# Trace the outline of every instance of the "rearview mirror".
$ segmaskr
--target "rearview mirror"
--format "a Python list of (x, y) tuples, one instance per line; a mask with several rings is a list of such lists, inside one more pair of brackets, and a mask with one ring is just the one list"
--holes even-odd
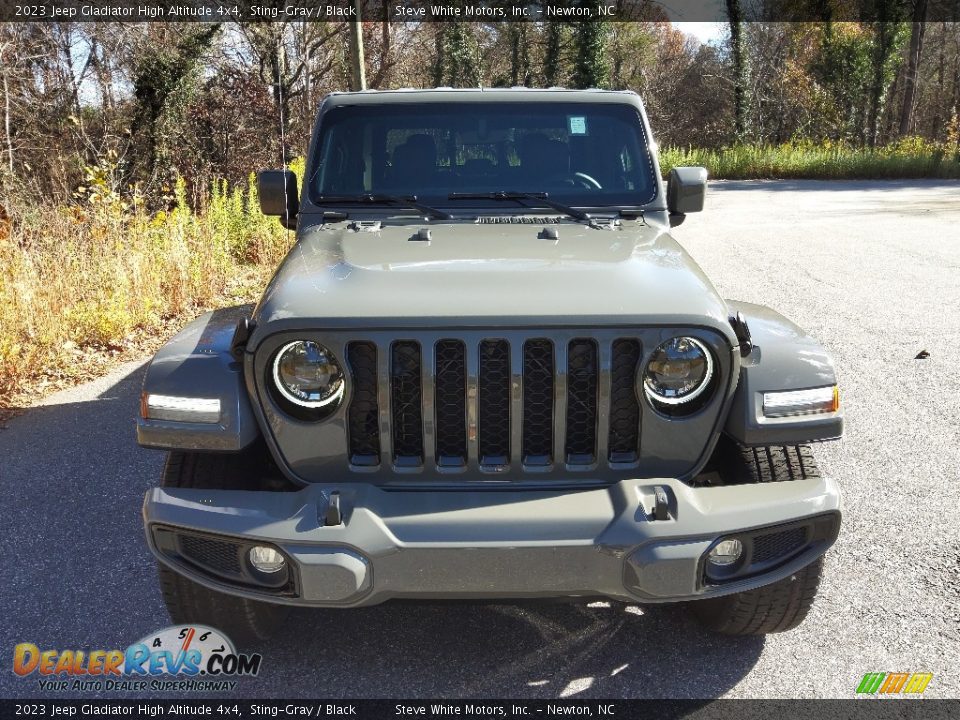
[(706, 192), (707, 178), (707, 170), (702, 167), (675, 167), (669, 172), (667, 187), (667, 203), (670, 215), (670, 226), (676, 226), (683, 222), (687, 213), (703, 211)]
[(257, 187), (261, 211), (268, 216), (277, 216), (282, 224), (289, 229), (295, 229), (297, 216), (299, 211), (299, 202), (298, 185), (296, 176), (291, 170), (265, 170), (259, 172), (257, 176)]

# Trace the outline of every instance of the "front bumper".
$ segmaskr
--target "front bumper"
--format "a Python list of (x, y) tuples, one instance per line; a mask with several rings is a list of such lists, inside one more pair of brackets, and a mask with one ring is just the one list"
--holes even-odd
[[(692, 488), (674, 479), (626, 480), (604, 488), (540, 491), (497, 489), (422, 491), (387, 489), (368, 484), (313, 485), (296, 492), (255, 492), (156, 488), (147, 492), (143, 508), (148, 544), (158, 559), (195, 581), (218, 591), (285, 604), (309, 606), (364, 606), (402, 597), (445, 598), (605, 597), (633, 602), (662, 602), (694, 599), (743, 591), (785, 578), (823, 554), (835, 540), (840, 524), (840, 495), (834, 480), (822, 479), (711, 488)], [(245, 563), (245, 551), (252, 543), (273, 545), (285, 554), (292, 573), (285, 589), (259, 587), (255, 581), (234, 581), (178, 554), (177, 537), (212, 538), (219, 548), (237, 548), (229, 562)], [(757, 566), (759, 571), (717, 582), (705, 578), (705, 553), (722, 537), (734, 534), (747, 538), (785, 525), (806, 527), (804, 542), (779, 558)], [(339, 492), (343, 523), (324, 525), (331, 492)], [(667, 491), (669, 519), (654, 520), (656, 485)]]

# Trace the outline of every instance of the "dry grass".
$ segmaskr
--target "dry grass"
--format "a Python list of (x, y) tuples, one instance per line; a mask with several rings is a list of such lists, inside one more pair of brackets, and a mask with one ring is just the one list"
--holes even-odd
[(666, 147), (661, 150), (660, 163), (664, 176), (673, 166), (704, 166), (712, 179), (893, 179), (920, 178), (960, 178), (960, 155), (956, 143), (936, 144), (920, 138), (906, 138), (898, 142), (878, 149), (856, 148), (840, 143), (814, 143), (807, 141), (777, 145), (740, 145), (718, 149)]
[[(78, 190), (77, 203), (67, 207), (44, 207), (17, 200), (8, 176), (6, 193), (0, 196), (0, 420), (5, 408), (26, 405), (43, 393), (101, 374), (115, 362), (151, 352), (183, 322), (209, 307), (253, 301), (290, 245), (290, 235), (275, 221), (260, 214), (253, 181), (243, 188), (214, 187), (197, 212), (189, 211), (182, 184), (171, 189), (172, 212), (146, 213), (133, 192), (119, 193), (110, 179), (116, 174), (109, 158), (103, 164), (87, 169), (87, 184)], [(739, 146), (717, 150), (666, 148), (660, 154), (664, 172), (674, 165), (705, 165), (714, 178), (813, 178), (960, 177), (956, 145), (937, 146), (918, 139), (910, 139), (876, 151), (827, 144), (793, 143), (780, 146)], [(302, 176), (302, 163), (293, 168)]]
[(229, 191), (222, 186), (213, 189), (199, 212), (189, 211), (182, 183), (173, 190), (176, 210), (147, 214), (136, 200), (126, 200), (91, 173), (91, 185), (83, 188), (77, 205), (55, 208), (8, 204), (0, 221), (0, 408), (22, 404), (47, 389), (55, 389), (103, 372), (113, 358), (123, 358), (155, 345), (157, 336), (167, 337), (183, 321), (210, 307), (254, 300), (291, 243), (288, 233), (274, 220), (261, 215), (254, 186)]

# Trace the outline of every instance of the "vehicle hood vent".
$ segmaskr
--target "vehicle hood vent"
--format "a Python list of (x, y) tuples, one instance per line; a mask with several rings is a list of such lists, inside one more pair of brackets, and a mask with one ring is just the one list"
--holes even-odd
[(505, 216), (479, 216), (475, 219), (476, 224), (532, 224), (536, 225), (549, 224), (556, 224), (561, 222), (563, 216), (542, 216), (520, 215), (509, 215)]
[(378, 220), (361, 220), (352, 222), (348, 227), (355, 232), (379, 232), (382, 228), (382, 222)]

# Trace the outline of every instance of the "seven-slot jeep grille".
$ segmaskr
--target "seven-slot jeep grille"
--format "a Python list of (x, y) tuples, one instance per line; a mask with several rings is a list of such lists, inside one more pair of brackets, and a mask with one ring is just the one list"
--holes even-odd
[(526, 341), (524, 348), (523, 385), (523, 405), (524, 409), (522, 433), (522, 457), (524, 465), (533, 466), (548, 466), (552, 461), (553, 453), (554, 368), (553, 343), (545, 338)]
[(610, 431), (609, 453), (611, 462), (635, 462), (638, 458), (638, 440), (640, 413), (640, 406), (635, 392), (637, 364), (640, 358), (640, 343), (634, 339), (617, 339), (613, 344), (611, 380)]
[(395, 461), (397, 465), (408, 466), (419, 466), (423, 460), (422, 397), (421, 374), (421, 351), (419, 343), (412, 341), (399, 341), (392, 344), (390, 385), (391, 391), (392, 437)]
[(637, 339), (577, 337), (567, 339), (534, 337), (520, 339), (474, 338), (445, 338), (428, 342), (402, 339), (386, 342), (348, 341), (346, 351), (353, 389), (346, 413), (350, 463), (357, 467), (385, 466), (401, 473), (416, 468), (435, 468), (441, 472), (460, 472), (472, 466), (493, 474), (513, 469), (536, 474), (555, 466), (586, 470), (603, 465), (625, 467), (639, 460), (641, 414), (635, 387), (642, 346)]
[(379, 461), (380, 447), (378, 417), (379, 412), (377, 392), (377, 348), (372, 342), (354, 342), (349, 346), (348, 361), (353, 371), (353, 399), (348, 412), (349, 442), (351, 463), (355, 465), (376, 465)]
[(478, 411), (479, 427), (484, 429), (478, 434), (479, 452), (481, 465), (491, 467), (501, 467), (509, 464), (510, 446), (510, 349), (505, 340), (484, 340), (480, 345), (480, 366), (478, 385)]
[(589, 339), (575, 339), (569, 343), (568, 368), (568, 381), (565, 453), (567, 462), (574, 465), (583, 465), (590, 464), (595, 460), (598, 380), (597, 349), (595, 343)]
[(466, 345), (460, 340), (442, 340), (436, 344), (436, 376), (435, 383), (436, 429), (436, 456), (438, 465), (445, 467), (462, 467), (466, 465), (467, 455), (466, 424)]

